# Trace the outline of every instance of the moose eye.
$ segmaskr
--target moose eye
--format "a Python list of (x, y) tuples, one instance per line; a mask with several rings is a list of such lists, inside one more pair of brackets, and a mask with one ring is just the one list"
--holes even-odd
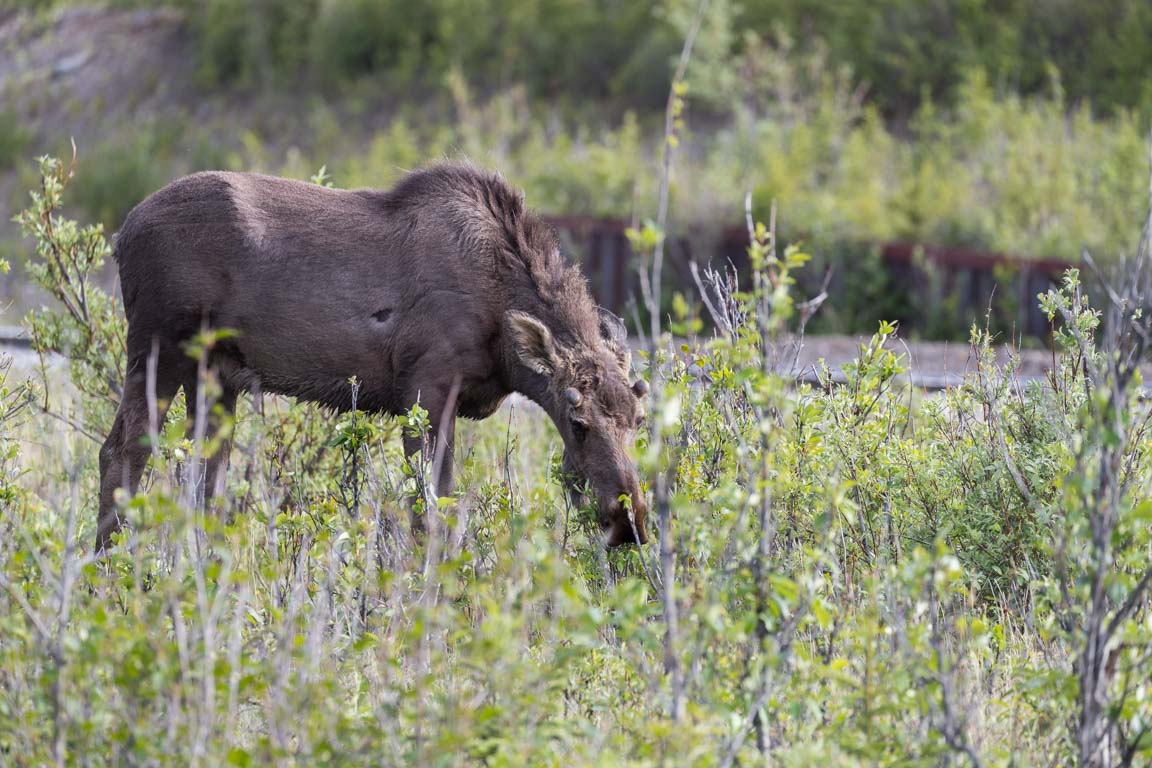
[(586, 437), (588, 429), (585, 423), (572, 419), (571, 424), (573, 434), (578, 443), (582, 443)]

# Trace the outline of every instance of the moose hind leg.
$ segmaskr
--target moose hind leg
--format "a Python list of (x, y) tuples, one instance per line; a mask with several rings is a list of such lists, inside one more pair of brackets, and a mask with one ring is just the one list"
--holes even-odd
[[(99, 511), (95, 544), (97, 552), (102, 552), (111, 544), (111, 536), (121, 530), (122, 522), (116, 506), (115, 495), (116, 489), (125, 488), (130, 495), (135, 493), (151, 452), (151, 448), (146, 441), (151, 425), (148, 387), (147, 364), (145, 360), (136, 365), (130, 365), (124, 385), (123, 395), (110, 432), (100, 451), (100, 488)], [(155, 383), (155, 422), (158, 428), (162, 424), (169, 404), (178, 386), (158, 374)]]

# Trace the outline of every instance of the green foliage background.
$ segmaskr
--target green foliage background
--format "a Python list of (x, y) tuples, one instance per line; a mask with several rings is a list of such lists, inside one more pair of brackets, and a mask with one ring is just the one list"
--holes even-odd
[[(184, 7), (192, 23), (203, 76), (211, 84), (240, 81), (291, 85), (299, 75), (343, 79), (380, 76), (391, 82), (435, 83), (457, 66), (486, 89), (524, 83), (533, 95), (591, 99), (616, 96), (644, 107), (661, 107), (671, 78), (667, 62), (676, 55), (695, 4), (684, 0), (432, 0), (414, 4), (400, 0), (307, 0), (296, 2), (246, 2), (242, 0), (117, 0), (113, 7)], [(698, 65), (741, 54), (764, 41), (824, 41), (835, 68), (846, 67), (868, 85), (872, 99), (885, 115), (909, 115), (927, 98), (951, 104), (965, 75), (977, 69), (1000, 88), (1029, 96), (1048, 91), (1051, 67), (1062, 73), (1071, 102), (1090, 102), (1105, 112), (1152, 108), (1152, 53), (1146, 43), (1152, 35), (1152, 8), (1141, 0), (860, 0), (829, 3), (818, 0), (722, 0), (715, 3), (698, 51)], [(44, 8), (77, 4), (72, 0), (4, 0), (0, 8)]]

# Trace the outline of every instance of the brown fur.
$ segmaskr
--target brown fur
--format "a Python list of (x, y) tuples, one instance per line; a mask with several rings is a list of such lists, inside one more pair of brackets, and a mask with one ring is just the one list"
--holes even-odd
[[(630, 359), (619, 319), (595, 306), (579, 268), (564, 263), (553, 234), (499, 176), (464, 165), (443, 165), (409, 174), (390, 190), (338, 190), (267, 176), (219, 172), (200, 173), (177, 180), (140, 203), (128, 216), (115, 244), (128, 324), (128, 366), (122, 403), (101, 454), (101, 494), (97, 544), (102, 548), (120, 525), (114, 501), (116, 488), (136, 488), (149, 453), (142, 439), (147, 430), (147, 368), (150, 354), (156, 353), (155, 395), (163, 409), (183, 386), (192, 403), (197, 379), (196, 362), (184, 352), (187, 341), (206, 327), (232, 329), (238, 334), (214, 346), (209, 362), (224, 391), (219, 404), (230, 413), (242, 391), (282, 393), (344, 411), (352, 407), (351, 376), (361, 383), (356, 405), (363, 410), (401, 414), (418, 402), (431, 413), (432, 431), (448, 448), (437, 483), (440, 494), (451, 493), (455, 416), (479, 419), (492, 414), (507, 395), (517, 390), (537, 402), (553, 419), (565, 444), (565, 465), (591, 481), (610, 546), (636, 540), (620, 496), (630, 496), (638, 538), (645, 541), (645, 505), (628, 451), (640, 419), (642, 388), (628, 385)], [(204, 483), (210, 494), (220, 490), (229, 448), (226, 442), (207, 462)], [(575, 406), (565, 394), (570, 387), (582, 393)], [(419, 450), (418, 442), (407, 440), (407, 451)]]

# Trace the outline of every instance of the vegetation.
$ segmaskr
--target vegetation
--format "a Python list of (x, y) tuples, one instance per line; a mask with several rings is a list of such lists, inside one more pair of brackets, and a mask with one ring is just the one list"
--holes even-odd
[[(1021, 388), (990, 360), (988, 336), (972, 330), (980, 367), (960, 389), (926, 400), (903, 389), (888, 324), (862, 347), (844, 386), (795, 390), (774, 370), (792, 351), (787, 332), (808, 319), (790, 287), (808, 257), (759, 226), (750, 247), (755, 279), (746, 291), (732, 293), (718, 275), (704, 275), (719, 334), (702, 347), (671, 348), (664, 336), (644, 362), (654, 384), (650, 434), (638, 449), (644, 472), (667, 481), (664, 546), (604, 554), (589, 510), (569, 509), (557, 481), (557, 437), (538, 412), (520, 407), (465, 431), (461, 490), (455, 498), (424, 499), (435, 512), (425, 540), (410, 535), (405, 497), (427, 491), (422, 463), (402, 460), (397, 432), (425, 428), (423, 413), (385, 420), (354, 412), (335, 419), (275, 397), (243, 409), (232, 427), (237, 447), (222, 515), (205, 514), (178, 478), (212, 447), (186, 438), (180, 407), (156, 430), (150, 487), (125, 507), (133, 526), (108, 558), (93, 557), (97, 443), (108, 425), (123, 321), (115, 303), (88, 280), (107, 250), (98, 228), (80, 228), (59, 214), (69, 170), (45, 159), (42, 182), (21, 222), (37, 242), (37, 280), (60, 298), (83, 296), (90, 311), (43, 311), (31, 324), (38, 349), (70, 355), (69, 378), (50, 367), (36, 386), (34, 414), (24, 391), (4, 391), (4, 491), (0, 524), (0, 755), (19, 764), (194, 762), (208, 764), (746, 764), (762, 752), (781, 764), (924, 763), (1121, 765), (1147, 760), (1152, 713), (1144, 672), (1149, 654), (1149, 406), (1133, 398), (1146, 325), (1147, 268), (1103, 315), (1086, 305), (1076, 273), (1041, 300), (1057, 325), (1057, 367), (1049, 383)], [(658, 247), (658, 231), (637, 232), (637, 248)]]
[[(716, 0), (705, 21), (688, 79), (696, 99), (710, 109), (709, 130), (684, 138), (697, 149), (682, 156), (694, 184), (677, 202), (678, 217), (692, 223), (740, 220), (744, 189), (754, 183), (759, 201), (778, 199), (800, 237), (866, 241), (895, 238), (961, 244), (1020, 254), (1077, 258), (1083, 246), (1112, 256), (1135, 246), (1123, 224), (1141, 216), (1145, 137), (1152, 112), (1152, 8), (1142, 0), (969, 2), (757, 0)], [(568, 0), (438, 0), (413, 5), (395, 0), (308, 0), (293, 3), (198, 0), (186, 6), (196, 59), (208, 92), (235, 93), (236, 88), (313, 94), (313, 104), (265, 105), (245, 125), (200, 124), (188, 115), (134, 121), (100, 146), (80, 147), (97, 164), (82, 175), (78, 203), (111, 227), (142, 194), (145, 183), (204, 166), (262, 167), (304, 174), (324, 161), (348, 184), (386, 184), (404, 167), (457, 151), (506, 168), (550, 212), (623, 216), (651, 209), (651, 189), (636, 185), (656, 149), (643, 138), (667, 92), (670, 64), (696, 5), (685, 0), (649, 0), (625, 4)], [(0, 166), (24, 155), (32, 137), (15, 112), (0, 114)], [(120, 0), (115, 6), (153, 6), (158, 0)], [(381, 102), (390, 104), (384, 128), (375, 112)]]
[[(111, 0), (114, 6), (175, 5), (189, 10), (202, 77), (212, 84), (233, 83), (283, 88), (304, 76), (338, 83), (369, 77), (396, 85), (437, 83), (455, 67), (468, 72), (477, 86), (492, 90), (523, 83), (533, 96), (581, 99), (613, 98), (646, 108), (660, 107), (669, 84), (668, 62), (674, 58), (696, 3), (685, 0), (640, 0), (623, 4), (597, 0), (427, 0), (414, 7), (403, 0), (315, 0), (251, 3), (240, 0)], [(767, 43), (824, 41), (834, 67), (850, 69), (867, 86), (871, 99), (886, 116), (909, 116), (927, 98), (950, 105), (963, 78), (976, 69), (1000, 90), (1035, 96), (1048, 91), (1051, 67), (1063, 73), (1072, 103), (1090, 102), (1104, 111), (1152, 108), (1152, 53), (1146, 43), (1152, 35), (1152, 9), (1142, 0), (1098, 0), (1089, 4), (1062, 0), (949, 0), (927, 3), (916, 0), (847, 0), (830, 4), (814, 0), (716, 0), (696, 50), (697, 71), (717, 97), (735, 78), (718, 81), (709, 66), (739, 57)], [(61, 5), (63, 0), (3, 0), (0, 8)]]
[(908, 113), (926, 97), (946, 103), (956, 96), (966, 74), (975, 68), (999, 89), (1024, 94), (1042, 94), (1048, 89), (1052, 67), (1063, 74), (1070, 101), (1077, 104), (1088, 102), (1107, 112), (1122, 108), (1150, 108), (1152, 92), (1148, 78), (1152, 53), (1144, 43), (1152, 27), (1152, 8), (1138, 0), (1103, 0), (1086, 4), (1064, 0), (987, 0), (932, 2), (913, 0), (825, 3), (814, 0), (757, 0), (741, 3), (740, 23), (745, 29), (783, 31), (794, 39), (824, 39), (836, 64), (849, 67), (867, 84), (875, 100), (887, 114)]
[[(1130, 42), (1149, 23), (1139, 2), (808, 3), (804, 0), (717, 1), (699, 31), (694, 70), (677, 74), (662, 143), (649, 142), (668, 81), (667, 63), (694, 22), (688, 6), (527, 1), (498, 28), (487, 2), (444, 0), (413, 6), (352, 0), (282, 4), (212, 0), (193, 26), (204, 82), (273, 90), (316, 77), (340, 92), (222, 142), (222, 125), (146, 119), (70, 165), (43, 157), (18, 225), (29, 239), (27, 274), (53, 302), (25, 320), (41, 362), (25, 383), (0, 364), (0, 765), (750, 765), (1140, 765), (1152, 762), (1152, 462), (1141, 364), (1152, 332), (1145, 134), (1147, 47)], [(629, 217), (650, 324), (638, 365), (652, 386), (648, 428), (635, 449), (660, 535), (647, 547), (604, 552), (592, 509), (573, 508), (560, 487), (560, 440), (540, 411), (518, 403), (459, 432), (458, 494), (434, 498), (426, 460), (402, 457), (400, 433), (427, 431), (426, 415), (329, 414), (282, 398), (247, 399), (223, 433), (235, 440), (226, 497), (208, 513), (188, 480), (217, 445), (198, 442), (179, 401), (149, 438), (153, 461), (142, 494), (121, 500), (129, 526), (107, 557), (93, 554), (99, 445), (112, 419), (123, 367), (123, 308), (99, 278), (110, 250), (104, 232), (164, 177), (211, 165), (279, 172), (340, 185), (386, 185), (405, 168), (458, 152), (501, 168), (544, 211)], [(976, 365), (960, 387), (934, 396), (908, 389), (895, 325), (881, 322), (837, 385), (801, 386), (786, 375), (805, 327), (827, 322), (849, 326), (883, 303), (871, 243), (894, 238), (1072, 258), (1088, 246), (1099, 264), (1131, 267), (1092, 304), (1078, 270), (1037, 299), (1052, 323), (1053, 369), (1047, 381), (1023, 384), (991, 354), (998, 309), (968, 331)], [(746, 276), (702, 269), (694, 308), (681, 294), (660, 304), (667, 231), (741, 218), (746, 191), (753, 193)], [(368, 76), (434, 95), (373, 129), (359, 91)], [(798, 288), (831, 261), (849, 269), (859, 288), (820, 304)], [(695, 134), (682, 123), (684, 88), (706, 91), (712, 128)], [(22, 154), (33, 141), (18, 118), (0, 122), (0, 144)], [(636, 109), (573, 110), (564, 100), (592, 94)], [(409, 529), (410, 503), (430, 511), (426, 535)], [(1099, 87), (1106, 47), (1116, 89)], [(207, 335), (187, 350), (199, 357), (215, 340)], [(210, 376), (200, 383), (209, 402), (219, 393)], [(1059, 75), (1030, 52), (1049, 50)], [(66, 199), (92, 222), (72, 220)], [(700, 339), (705, 312), (715, 333)]]
[(28, 130), (21, 124), (17, 116), (9, 110), (2, 110), (0, 114), (0, 171), (6, 170), (18, 160), (27, 148), (31, 140)]

